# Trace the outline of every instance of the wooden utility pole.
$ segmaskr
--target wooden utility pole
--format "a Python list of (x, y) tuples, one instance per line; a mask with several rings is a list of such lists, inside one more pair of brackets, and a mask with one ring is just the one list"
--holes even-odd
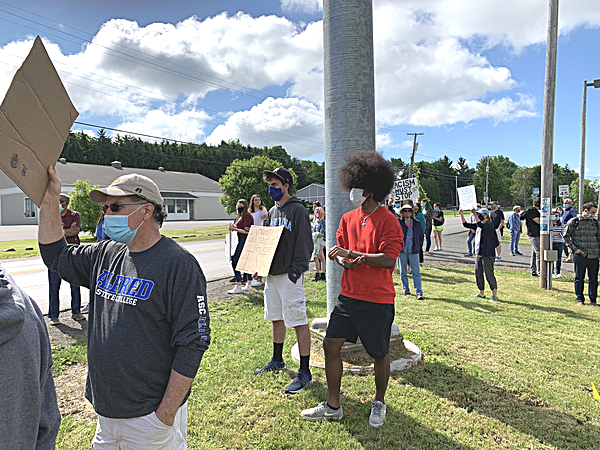
[[(541, 173), (541, 196), (542, 206), (548, 198), (547, 208), (551, 208), (551, 202), (553, 190), (553, 142), (554, 120), (556, 75), (557, 53), (558, 27), (559, 0), (549, 0), (549, 12), (546, 59), (545, 90), (544, 101), (542, 158)], [(550, 220), (550, 210), (546, 215), (542, 209), (540, 248), (540, 287), (548, 290), (552, 289), (552, 274), (545, 258), (545, 251), (551, 249), (552, 238)]]
[(407, 135), (414, 135), (413, 148), (410, 163), (409, 169), (409, 173), (408, 178), (412, 178), (413, 176), (413, 169), (415, 153), (416, 153), (418, 145), (417, 140), (417, 136), (425, 134), (423, 133), (407, 133)]

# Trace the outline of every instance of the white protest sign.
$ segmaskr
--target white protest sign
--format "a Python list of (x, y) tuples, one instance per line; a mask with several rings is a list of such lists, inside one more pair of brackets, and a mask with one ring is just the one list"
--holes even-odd
[(237, 271), (251, 274), (258, 273), (259, 276), (268, 276), (271, 264), (283, 230), (284, 226), (272, 227), (264, 227), (252, 225), (237, 265), (235, 269)]
[(459, 198), (459, 205), (464, 211), (468, 211), (477, 206), (476, 190), (474, 185), (467, 186), (461, 187), (457, 189)]
[(418, 183), (416, 178), (408, 178), (410, 179), (396, 180), (394, 183), (392, 193), (394, 200), (400, 201), (403, 200), (417, 199), (419, 195)]
[(569, 185), (559, 185), (559, 197), (568, 197), (569, 195)]

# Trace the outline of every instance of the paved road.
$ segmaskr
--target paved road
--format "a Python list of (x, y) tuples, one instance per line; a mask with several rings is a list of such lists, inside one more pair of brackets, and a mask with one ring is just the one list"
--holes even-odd
[[(5, 269), (13, 276), (15, 280), (38, 304), (45, 315), (48, 311), (49, 290), (47, 270), (40, 257), (26, 259), (0, 260)], [(192, 253), (199, 262), (207, 280), (210, 281), (232, 276), (232, 271), (230, 263), (225, 257), (224, 240), (212, 240), (199, 242), (183, 243), (182, 246)], [(68, 283), (63, 281), (60, 290), (60, 311), (70, 309), (70, 291)], [(89, 291), (85, 288), (81, 288), (82, 304), (88, 303)]]
[[(0, 241), (6, 241), (26, 239), (37, 239), (38, 225), (5, 225), (0, 227)], [(230, 220), (215, 220), (213, 221), (168, 221), (164, 223), (161, 229), (168, 231), (171, 230), (179, 230), (220, 225), (226, 225), (232, 221)]]

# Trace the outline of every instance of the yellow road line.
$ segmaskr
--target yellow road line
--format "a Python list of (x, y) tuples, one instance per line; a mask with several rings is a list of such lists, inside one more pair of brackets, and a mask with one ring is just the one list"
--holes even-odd
[(40, 268), (30, 269), (18, 271), (9, 271), (10, 275), (15, 274), (31, 272), (46, 271), (48, 270), (45, 266), (44, 268)]
[(225, 248), (226, 247), (221, 247), (219, 248), (215, 248), (200, 250), (191, 251), (191, 253), (207, 252), (211, 251), (215, 251), (224, 250)]

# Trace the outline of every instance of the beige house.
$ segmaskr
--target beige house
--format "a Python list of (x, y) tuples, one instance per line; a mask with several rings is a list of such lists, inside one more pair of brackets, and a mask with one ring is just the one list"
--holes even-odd
[[(93, 165), (67, 162), (62, 157), (57, 163), (56, 167), (62, 182), (62, 192), (67, 194), (74, 189), (76, 180), (88, 180), (92, 185), (96, 184), (104, 188), (121, 175), (136, 173), (149, 177), (157, 184), (165, 201), (164, 206), (168, 215), (167, 220), (211, 220), (228, 219), (232, 217), (225, 213), (224, 207), (219, 203), (219, 198), (223, 195), (220, 185), (215, 181), (202, 175), (194, 173), (170, 172), (160, 168), (158, 170), (126, 168), (116, 161), (110, 166)], [(38, 207), (0, 170), (0, 225), (25, 225), (38, 223)]]

